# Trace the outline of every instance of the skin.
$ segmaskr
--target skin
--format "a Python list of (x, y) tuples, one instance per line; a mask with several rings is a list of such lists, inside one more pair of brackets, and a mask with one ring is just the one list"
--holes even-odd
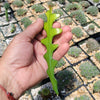
[[(15, 98), (18, 99), (25, 90), (35, 85), (39, 82), (47, 77), (46, 71), (48, 67), (46, 62), (43, 56), (46, 52), (46, 50), (45, 46), (41, 44), (40, 40), (46, 37), (46, 33), (43, 29), (43, 21), (42, 19), (38, 19), (35, 23), (31, 24), (27, 29), (15, 37), (11, 43), (9, 45), (5, 51), (1, 59), (0, 60), (0, 83), (8, 92), (12, 92), (13, 93)], [(69, 26), (65, 26), (63, 27), (62, 28), (63, 32), (59, 35), (54, 37), (54, 44), (59, 44), (59, 46), (55, 52), (54, 51), (53, 57), (55, 60), (59, 60), (65, 55), (69, 48), (69, 46), (68, 42), (71, 40), (72, 36), (71, 30)], [(4, 99), (4, 95), (3, 91), (0, 91), (1, 96), (0, 94), (1, 99), (0, 100), (7, 100), (7, 98)], [(53, 26), (55, 28), (61, 28), (61, 26), (60, 24), (56, 22)]]

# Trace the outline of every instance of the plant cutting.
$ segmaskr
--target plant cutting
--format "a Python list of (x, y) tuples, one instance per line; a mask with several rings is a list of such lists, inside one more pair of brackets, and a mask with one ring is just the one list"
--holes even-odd
[(99, 3), (99, 0), (93, 0), (93, 2), (98, 3)]
[(47, 17), (45, 13), (42, 14), (41, 15), (40, 13), (39, 18), (42, 18), (44, 22), (47, 22)]
[(4, 5), (5, 9), (6, 21), (9, 21), (8, 16), (8, 10), (10, 7), (9, 3), (5, 3)]
[(81, 0), (67, 0), (70, 2), (79, 2), (83, 0)]
[(99, 50), (95, 52), (90, 58), (96, 66), (100, 69), (100, 51)]
[(69, 66), (68, 60), (67, 62), (66, 59), (64, 57), (60, 59), (57, 64), (54, 70), (54, 72), (55, 74), (59, 72), (60, 71), (61, 71), (67, 67)]
[(97, 15), (99, 11), (97, 7), (95, 6), (91, 6), (87, 8), (86, 12), (92, 16), (97, 16)]
[(88, 52), (96, 51), (100, 49), (100, 45), (99, 44), (95, 39), (91, 38), (89, 39), (88, 39), (86, 43), (86, 46), (88, 49), (87, 53)]
[(57, 1), (61, 4), (65, 4), (65, 0), (59, 0)]
[(89, 26), (89, 30), (94, 31), (95, 29), (95, 25), (94, 24), (90, 24)]
[(82, 10), (82, 8), (81, 4), (75, 3), (70, 3), (66, 5), (65, 8), (66, 13), (67, 12), (79, 10)]
[(56, 67), (57, 68), (63, 66), (66, 62), (62, 59), (60, 59), (57, 64)]
[(83, 8), (88, 8), (90, 5), (91, 4), (87, 1), (81, 1), (80, 4), (81, 4)]
[(57, 85), (57, 81), (54, 76), (54, 69), (56, 65), (58, 62), (58, 61), (53, 59), (53, 52), (57, 49), (58, 45), (56, 44), (52, 44), (53, 40), (53, 37), (61, 33), (62, 31), (62, 29), (58, 28), (54, 28), (52, 27), (53, 23), (53, 22), (61, 15), (52, 13), (52, 9), (50, 6), (50, 11), (49, 9), (46, 13), (47, 18), (47, 22), (44, 23), (44, 30), (46, 31), (47, 35), (47, 37), (46, 38), (41, 40), (41, 43), (45, 45), (47, 49), (47, 51), (45, 55), (44, 56), (45, 60), (46, 59), (48, 66), (48, 68), (47, 73), (49, 77), (52, 84), (54, 90), (57, 95), (59, 94)]
[[(0, 6), (0, 14), (1, 12), (1, 4)], [(0, 0), (0, 4), (1, 2), (1, 0)]]
[(54, 9), (54, 11), (53, 12), (57, 14), (61, 14), (59, 15), (62, 16), (64, 15), (62, 10), (60, 9)]
[(84, 27), (84, 28), (88, 33), (90, 35), (96, 34), (99, 30), (98, 29), (94, 24), (90, 24)]
[(16, 31), (16, 26), (13, 24), (11, 24), (11, 28), (10, 32), (13, 33)]
[(99, 52), (95, 54), (96, 61), (97, 60), (100, 64), (100, 52)]
[(48, 6), (52, 7), (56, 5), (51, 1), (49, 1), (47, 2)]
[(70, 18), (64, 18), (63, 23), (66, 25), (72, 25), (72, 19)]
[(89, 62), (85, 62), (83, 63), (79, 66), (80, 72), (81, 70), (81, 75), (87, 79), (90, 79), (96, 76), (97, 75), (99, 75), (100, 73), (96, 66)]
[(19, 0), (15, 0), (14, 2), (13, 0), (13, 5), (17, 7), (22, 7), (23, 5), (23, 1)]
[(51, 95), (50, 90), (47, 88), (43, 88), (42, 90), (37, 93), (40, 94), (42, 96), (43, 100), (49, 100), (47, 99), (51, 97)]
[(74, 34), (77, 38), (81, 38), (83, 35), (82, 29), (80, 27), (76, 27), (72, 29), (72, 34)]
[(65, 86), (67, 91), (70, 89), (71, 91), (74, 87), (74, 85), (76, 77), (73, 71), (70, 70), (72, 69), (66, 69), (64, 70), (63, 70), (57, 73), (56, 75), (58, 83), (58, 87), (60, 91), (64, 89), (65, 89)]
[(78, 62), (88, 57), (87, 56), (78, 46), (74, 46), (70, 47), (70, 48), (66, 54), (65, 55), (66, 59), (71, 62), (71, 64), (77, 63)]
[(100, 93), (100, 80), (99, 80), (95, 82), (93, 86), (93, 92), (96, 93)]
[(27, 10), (26, 9), (22, 9), (20, 8), (16, 11), (18, 16), (22, 16), (26, 14), (27, 12)]
[(70, 48), (68, 52), (68, 56), (69, 55), (76, 58), (79, 57), (79, 56), (82, 52), (82, 50), (76, 46), (74, 46)]
[(20, 0), (15, 0), (14, 2), (13, 0), (13, 5), (17, 7), (22, 7), (23, 6), (23, 2)]
[(79, 97), (77, 97), (73, 100), (90, 100), (90, 97), (86, 95), (82, 95)]
[(25, 26), (23, 27), (26, 28), (31, 24), (32, 24), (32, 21), (27, 17), (25, 17), (21, 19), (21, 23)]
[(32, 6), (32, 10), (35, 10), (37, 14), (38, 13), (43, 12), (45, 9), (41, 4), (35, 4)]
[(33, 0), (26, 0), (27, 3), (30, 4), (35, 1)]
[(71, 12), (70, 16), (76, 19), (76, 21), (77, 21), (82, 25), (86, 25), (87, 24), (87, 20), (85, 15), (83, 11), (81, 10), (77, 10), (72, 12)]

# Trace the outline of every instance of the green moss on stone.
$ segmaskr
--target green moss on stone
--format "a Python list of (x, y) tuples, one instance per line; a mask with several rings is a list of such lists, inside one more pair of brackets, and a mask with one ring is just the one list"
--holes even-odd
[(56, 9), (52, 11), (55, 12), (53, 13), (60, 14), (60, 16), (64, 15), (62, 10), (60, 9)]
[(24, 26), (26, 29), (31, 23), (32, 25), (32, 21), (27, 17), (23, 17), (25, 18), (21, 19), (21, 22)]
[(65, 7), (65, 11), (68, 12), (74, 10), (72, 11), (77, 10), (82, 10), (82, 6), (80, 4), (76, 3), (68, 3)]
[(67, 0), (70, 2), (79, 2), (83, 0), (81, 0)]
[(45, 9), (41, 4), (35, 4), (32, 6), (32, 10), (33, 8), (36, 12), (37, 13), (43, 12)]
[(89, 26), (89, 30), (90, 30), (94, 31), (95, 29), (95, 25), (94, 24), (90, 24)]
[(16, 26), (13, 24), (11, 24), (11, 28), (10, 32), (13, 33), (16, 31)]
[(100, 93), (100, 80), (99, 80), (95, 82), (93, 86), (93, 92), (98, 93)]
[(27, 3), (30, 4), (35, 0), (26, 0)]
[(87, 24), (87, 20), (85, 15), (83, 11), (81, 10), (76, 10), (78, 11), (71, 12), (70, 16), (73, 17), (75, 17), (76, 21), (77, 21), (82, 25), (83, 25)]
[(45, 13), (42, 14), (41, 15), (40, 13), (39, 18), (42, 18), (44, 22), (47, 22), (47, 17)]
[(74, 57), (79, 57), (79, 56), (82, 52), (82, 50), (76, 46), (73, 46), (72, 48), (71, 46), (68, 52), (68, 55)]
[(25, 9), (20, 9), (22, 8), (19, 9), (16, 11), (18, 16), (22, 16), (26, 14), (27, 12), (27, 10)]
[(99, 52), (95, 54), (95, 57), (97, 61), (99, 61), (100, 64), (100, 52)]
[(91, 15), (94, 16), (96, 16), (97, 15), (99, 11), (97, 7), (95, 6), (91, 6), (87, 8), (86, 12)]
[(9, 21), (8, 16), (8, 10), (10, 7), (9, 3), (4, 3), (5, 10), (6, 20), (7, 21)]
[(81, 70), (81, 75), (86, 78), (89, 79), (93, 78), (91, 77), (95, 77), (95, 76), (100, 74), (100, 73), (96, 66), (95, 66), (89, 62), (85, 62), (83, 63), (79, 66), (80, 72)]
[(15, 0), (14, 2), (13, 0), (13, 5), (18, 7), (22, 7), (23, 5), (23, 1), (21, 0)]
[(52, 7), (56, 5), (51, 1), (49, 1), (47, 2), (48, 6)]
[(82, 37), (83, 35), (82, 29), (80, 27), (76, 27), (72, 29), (72, 34), (73, 34), (78, 38)]
[(99, 0), (93, 0), (93, 2), (98, 3), (99, 3)]
[(61, 4), (65, 4), (65, 0), (59, 0), (57, 1)]
[(38, 92), (39, 96), (40, 94), (43, 99), (44, 100), (48, 100), (49, 97), (50, 99), (51, 94), (49, 89), (47, 88), (43, 88), (42, 90)]
[(83, 6), (81, 7), (88, 8), (90, 5), (91, 4), (87, 1), (82, 1), (79, 3)]
[(60, 91), (64, 89), (66, 88), (64, 87), (68, 88), (66, 87), (70, 88), (73, 88), (74, 84), (73, 86), (75, 79), (74, 81), (75, 77), (75, 76), (73, 72), (69, 70), (65, 69), (65, 70), (58, 72), (56, 75), (58, 83), (58, 87)]
[(63, 21), (64, 24), (67, 25), (72, 25), (72, 19), (70, 18), (65, 18)]
[(9, 3), (4, 3), (5, 10), (6, 8), (8, 10), (10, 7)]
[(88, 49), (87, 53), (88, 52), (91, 52), (99, 50), (100, 46), (98, 42), (94, 39), (93, 38), (89, 38), (86, 42), (86, 46)]
[(73, 100), (91, 100), (89, 96), (85, 95), (81, 95), (80, 97), (77, 97)]
[(66, 62), (62, 59), (60, 59), (57, 64), (56, 67), (57, 68), (63, 66)]

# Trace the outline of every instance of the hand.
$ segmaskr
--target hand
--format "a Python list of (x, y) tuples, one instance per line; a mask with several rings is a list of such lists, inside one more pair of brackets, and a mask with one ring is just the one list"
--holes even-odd
[[(0, 84), (1, 84), (6, 88), (8, 92), (12, 92), (13, 93), (15, 98), (18, 98), (24, 91), (30, 87), (34, 86), (36, 84), (40, 81), (47, 77), (46, 71), (48, 67), (46, 62), (43, 56), (46, 52), (46, 48), (41, 44), (40, 40), (46, 37), (46, 33), (43, 29), (43, 21), (42, 19), (38, 19), (35, 23), (31, 25), (24, 31), (15, 37), (5, 51), (1, 59), (0, 60)], [(69, 26), (65, 26), (63, 27), (62, 28), (63, 32), (59, 35), (54, 38), (54, 43), (59, 45), (58, 49), (54, 52), (53, 57), (56, 60), (58, 60), (62, 58), (68, 50), (69, 49), (69, 45), (68, 43), (71, 39), (72, 37), (71, 30)], [(58, 23), (54, 23), (53, 27), (57, 28), (61, 28), (60, 24)]]

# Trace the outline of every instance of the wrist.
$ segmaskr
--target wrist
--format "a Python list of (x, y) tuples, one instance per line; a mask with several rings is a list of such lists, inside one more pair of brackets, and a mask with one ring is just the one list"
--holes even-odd
[(8, 98), (4, 91), (1, 89), (0, 90), (0, 100), (8, 100)]
[(7, 71), (5, 67), (4, 69), (4, 65), (2, 69), (2, 64), (0, 64), (0, 85), (1, 85), (5, 88), (7, 92), (9, 92), (13, 93), (13, 97), (16, 99), (18, 99), (21, 95), (23, 91), (22, 90), (20, 87), (20, 85), (19, 87), (16, 81), (9, 71), (8, 72), (8, 68)]

